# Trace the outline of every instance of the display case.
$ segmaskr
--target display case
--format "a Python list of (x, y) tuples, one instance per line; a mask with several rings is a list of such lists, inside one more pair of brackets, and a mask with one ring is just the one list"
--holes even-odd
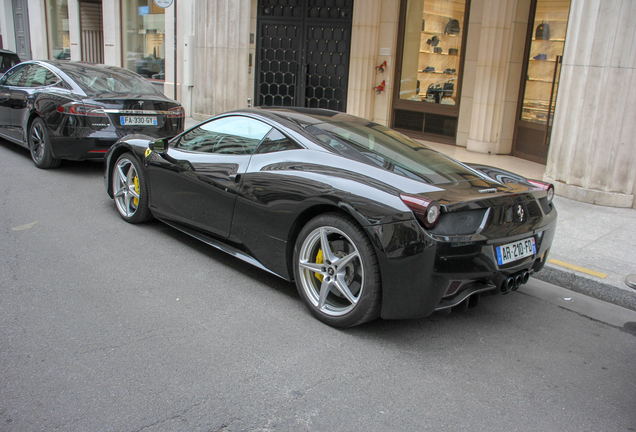
[(397, 87), (394, 101), (393, 128), (443, 136), (455, 140), (460, 90), (465, 28), (467, 21), (468, 2), (464, 0), (404, 0), (402, 4), (400, 51), (399, 66), (396, 79), (400, 83)]
[(446, 10), (436, 11), (425, 3), (425, 7), (422, 19), (422, 29), (420, 37), (420, 46), (418, 62), (418, 78), (419, 84), (414, 95), (409, 96), (409, 100), (424, 101), (430, 103), (438, 103), (450, 105), (455, 105), (458, 86), (457, 74), (459, 69), (461, 46), (461, 30), (464, 24), (464, 15), (463, 10), (459, 11), (450, 6)]
[(563, 55), (569, 8), (569, 2), (559, 2), (561, 7), (553, 6), (554, 2), (544, 1), (538, 1), (536, 10), (527, 63), (527, 68), (521, 120), (539, 124), (546, 124), (554, 107), (559, 76), (560, 60)]
[(530, 24), (528, 30), (524, 66), (520, 91), (518, 114), (513, 142), (513, 155), (541, 163), (546, 163), (553, 116), (556, 104), (562, 57), (564, 50), (570, 5), (570, 0), (534, 0), (531, 5)]

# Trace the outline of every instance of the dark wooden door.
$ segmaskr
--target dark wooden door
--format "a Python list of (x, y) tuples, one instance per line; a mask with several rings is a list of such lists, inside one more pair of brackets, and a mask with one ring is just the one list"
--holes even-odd
[(27, 0), (12, 0), (14, 25), (16, 44), (16, 51), (19, 57), (23, 61), (30, 60), (32, 59), (31, 52), (29, 26)]

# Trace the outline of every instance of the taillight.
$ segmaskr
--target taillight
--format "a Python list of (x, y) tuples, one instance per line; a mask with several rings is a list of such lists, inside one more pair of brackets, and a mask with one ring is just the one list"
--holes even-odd
[(168, 114), (167, 117), (170, 118), (181, 118), (185, 117), (185, 113), (183, 108), (179, 106), (179, 107), (172, 108), (168, 110)]
[(413, 212), (418, 220), (427, 228), (432, 228), (438, 220), (440, 215), (440, 205), (437, 201), (424, 198), (417, 196), (402, 194), (400, 196), (402, 200)]
[(72, 102), (61, 106), (57, 108), (58, 112), (67, 114), (80, 115), (95, 117), (106, 117), (103, 107), (95, 105), (86, 104), (82, 102)]
[(553, 199), (555, 193), (554, 191), (554, 187), (552, 184), (536, 180), (527, 180), (527, 182), (540, 189), (545, 190), (546, 190), (548, 203), (551, 203)]

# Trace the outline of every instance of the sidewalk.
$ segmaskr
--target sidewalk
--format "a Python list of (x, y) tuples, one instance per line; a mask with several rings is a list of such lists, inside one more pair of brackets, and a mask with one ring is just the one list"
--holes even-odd
[[(542, 271), (534, 275), (538, 279), (636, 311), (636, 291), (625, 284), (625, 276), (636, 274), (636, 209), (615, 208), (583, 203), (557, 196), (554, 200), (555, 205), (559, 214), (556, 233), (548, 262)], [(462, 162), (480, 163), (505, 169), (522, 175), (528, 178), (541, 180), (545, 171), (545, 166), (511, 156), (503, 155), (489, 155), (470, 152), (461, 147), (423, 141), (428, 146)], [(186, 129), (200, 122), (191, 118), (186, 118)]]

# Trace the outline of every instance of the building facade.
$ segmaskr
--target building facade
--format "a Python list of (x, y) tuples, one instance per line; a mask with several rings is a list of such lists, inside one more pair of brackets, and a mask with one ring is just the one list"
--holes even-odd
[(21, 50), (27, 58), (84, 60), (122, 66), (140, 73), (182, 103), (188, 115), (200, 119), (245, 106), (300, 106), (329, 108), (353, 114), (392, 127), (417, 138), (466, 147), (470, 151), (494, 154), (510, 154), (547, 165), (545, 178), (555, 184), (558, 195), (607, 206), (636, 207), (636, 125), (636, 49), (636, 2), (629, 0), (155, 0), (1, 0), (4, 13), (0, 25), (4, 48)]

